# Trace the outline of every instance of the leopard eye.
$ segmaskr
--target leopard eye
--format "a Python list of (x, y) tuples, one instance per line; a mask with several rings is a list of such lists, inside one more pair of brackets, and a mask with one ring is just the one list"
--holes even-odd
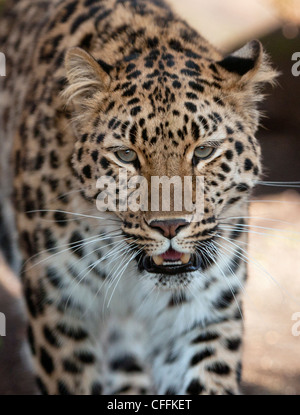
[(115, 153), (116, 155), (119, 160), (125, 163), (130, 163), (136, 160), (137, 159), (137, 155), (135, 151), (128, 149), (124, 150), (120, 150)]
[(213, 154), (215, 152), (216, 148), (212, 147), (200, 146), (195, 149), (194, 156), (198, 159), (204, 160), (210, 158)]

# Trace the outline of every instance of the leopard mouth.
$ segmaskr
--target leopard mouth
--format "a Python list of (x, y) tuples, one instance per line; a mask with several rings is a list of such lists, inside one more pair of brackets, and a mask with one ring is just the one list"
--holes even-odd
[(170, 249), (161, 255), (152, 256), (144, 255), (139, 262), (139, 267), (141, 270), (145, 270), (150, 273), (161, 274), (173, 275), (191, 272), (195, 271), (199, 269), (201, 265), (201, 258), (199, 254), (190, 254), (178, 252), (172, 249)]

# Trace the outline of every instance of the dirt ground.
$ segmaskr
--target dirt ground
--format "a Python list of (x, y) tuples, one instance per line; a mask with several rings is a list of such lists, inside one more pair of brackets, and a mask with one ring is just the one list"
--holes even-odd
[[(244, 312), (245, 332), (243, 390), (245, 394), (300, 394), (300, 361), (299, 356), (300, 336), (293, 336), (292, 327), (295, 322), (292, 318), (293, 314), (300, 311), (300, 257), (299, 253), (300, 243), (300, 196), (293, 192), (285, 192), (275, 196), (259, 197), (251, 206), (250, 214), (253, 218), (251, 224), (249, 260), (249, 278), (244, 297)], [(35, 390), (32, 377), (26, 368), (26, 359), (23, 355), (21, 344), (24, 337), (24, 325), (22, 315), (18, 310), (19, 297), (21, 292), (19, 282), (9, 271), (4, 270), (3, 262), (0, 266), (0, 297), (1, 311), (5, 313), (7, 318), (7, 336), (2, 339), (2, 347), (0, 347), (0, 394), (32, 394)], [(274, 228), (277, 230), (268, 230), (262, 228)]]
[[(250, 214), (254, 217), (259, 217), (265, 219), (252, 219), (252, 226), (250, 236), (250, 246), (249, 257), (252, 262), (249, 267), (249, 279), (245, 295), (245, 337), (244, 370), (245, 391), (249, 393), (284, 394), (300, 394), (300, 362), (299, 358), (300, 336), (293, 336), (292, 327), (295, 323), (292, 319), (293, 314), (300, 311), (300, 232), (300, 197), (296, 193), (286, 192), (280, 195), (264, 197), (262, 202), (256, 202), (252, 204)], [(276, 228), (276, 231), (263, 229), (257, 227)]]

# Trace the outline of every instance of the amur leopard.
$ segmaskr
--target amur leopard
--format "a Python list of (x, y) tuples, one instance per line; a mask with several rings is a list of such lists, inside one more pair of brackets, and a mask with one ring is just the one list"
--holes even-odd
[[(8, 237), (5, 248), (17, 268), (20, 254), (20, 271), (28, 316), (28, 339), (33, 358), (37, 383), (41, 392), (49, 394), (240, 394), (242, 348), (242, 293), (246, 277), (247, 234), (241, 231), (247, 223), (249, 196), (261, 173), (261, 151), (255, 135), (259, 122), (257, 103), (262, 97), (260, 90), (264, 83), (273, 81), (276, 75), (259, 41), (252, 41), (226, 57), (181, 19), (163, 0), (7, 0), (0, 24), (0, 50), (6, 54), (7, 76), (0, 79), (1, 193), (2, 238)], [(178, 212), (172, 202), (170, 210), (119, 209), (99, 213), (96, 202), (99, 194), (98, 179), (105, 176), (124, 186), (118, 178), (121, 169), (130, 178), (141, 176), (150, 184), (152, 177), (204, 178), (202, 218), (195, 221), (194, 212)], [(193, 202), (197, 194), (192, 190)]]

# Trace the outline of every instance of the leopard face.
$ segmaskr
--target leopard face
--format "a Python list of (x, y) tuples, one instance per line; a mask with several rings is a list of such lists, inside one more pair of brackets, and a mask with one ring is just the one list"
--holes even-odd
[[(250, 42), (236, 54), (221, 60), (217, 54), (216, 59), (206, 58), (190, 50), (183, 49), (178, 42), (172, 40), (162, 43), (153, 38), (152, 46), (143, 53), (126, 56), (117, 67), (113, 68), (78, 48), (71, 49), (67, 54), (66, 63), (69, 85), (63, 95), (72, 103), (74, 111), (74, 126), (77, 137), (76, 148), (73, 157), (73, 166), (86, 198), (94, 204), (99, 192), (96, 187), (97, 180), (105, 175), (111, 177), (118, 185), (120, 169), (125, 169), (129, 181), (138, 175), (146, 179), (151, 200), (151, 180), (153, 176), (180, 177), (183, 183), (185, 177), (203, 177), (203, 216), (194, 221), (193, 212), (177, 212), (172, 204), (170, 211), (164, 212), (161, 207), (156, 211), (118, 211), (114, 212), (126, 237), (133, 238), (137, 250), (139, 268), (157, 276), (183, 275), (182, 281), (190, 280), (192, 272), (209, 266), (204, 259), (203, 250), (207, 241), (213, 238), (222, 219), (231, 216), (239, 216), (241, 211), (245, 211), (249, 194), (261, 172), (259, 145), (254, 136), (258, 122), (258, 113), (255, 107), (257, 95), (256, 88), (260, 81), (262, 66), (266, 64), (260, 42)], [(195, 188), (191, 199), (196, 200)]]

